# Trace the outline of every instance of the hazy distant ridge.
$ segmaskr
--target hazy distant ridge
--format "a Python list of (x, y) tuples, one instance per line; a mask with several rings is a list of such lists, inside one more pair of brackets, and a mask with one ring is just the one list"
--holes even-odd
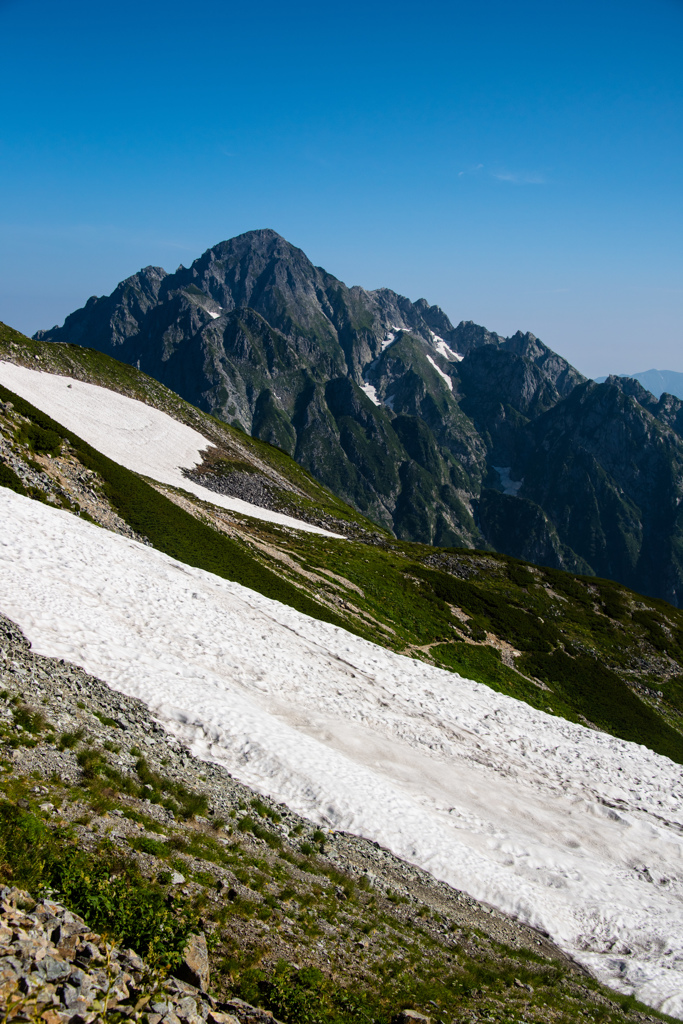
[[(649, 370), (628, 374), (618, 374), (619, 377), (635, 379), (656, 397), (660, 398), (663, 393), (671, 394), (678, 398), (683, 399), (683, 372), (668, 370), (649, 369)], [(594, 378), (597, 383), (604, 383), (608, 378), (604, 376)]]

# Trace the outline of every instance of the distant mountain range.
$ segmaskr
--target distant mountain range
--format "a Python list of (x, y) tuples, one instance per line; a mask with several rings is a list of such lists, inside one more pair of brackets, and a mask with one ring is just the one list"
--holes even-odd
[(468, 321), (454, 327), (442, 310), (423, 299), (414, 302), (388, 289), (348, 288), (273, 231), (260, 229), (221, 243), (173, 274), (149, 266), (120, 284), (109, 297), (93, 297), (59, 327), (37, 333), (36, 339), (89, 346), (142, 369), (197, 406), (290, 453), (324, 485), (399, 538), (445, 546), (488, 547), (541, 564), (612, 578), (678, 605), (683, 597), (683, 512), (683, 402), (669, 394), (657, 401), (636, 379), (613, 377), (600, 384), (590, 381), (530, 333), (504, 338)]
[[(617, 376), (638, 380), (641, 385), (653, 394), (656, 398), (660, 398), (662, 394), (667, 393), (683, 400), (683, 372), (664, 370), (651, 369), (631, 374), (621, 374)], [(594, 379), (598, 383), (604, 383), (608, 378), (603, 376)]]

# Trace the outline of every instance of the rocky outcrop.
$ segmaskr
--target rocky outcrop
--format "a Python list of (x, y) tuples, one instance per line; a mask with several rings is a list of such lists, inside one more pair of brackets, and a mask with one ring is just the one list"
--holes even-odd
[(5, 886), (0, 889), (0, 1010), (6, 1013), (2, 1020), (27, 1021), (39, 1019), (47, 1024), (89, 1024), (107, 1019), (145, 1020), (149, 1024), (276, 1024), (273, 1015), (239, 999), (217, 1002), (208, 992), (210, 971), (204, 934), (192, 936), (176, 975), (162, 980), (134, 951), (119, 949), (104, 937), (91, 931), (83, 919), (53, 899), (43, 898), (38, 901), (21, 889)]

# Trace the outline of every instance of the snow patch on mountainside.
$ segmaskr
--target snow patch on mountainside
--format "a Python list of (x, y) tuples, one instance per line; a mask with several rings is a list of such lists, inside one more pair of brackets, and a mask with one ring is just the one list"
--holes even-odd
[(377, 395), (376, 388), (372, 385), (368, 383), (361, 384), (361, 389), (367, 396), (376, 406), (380, 406), (382, 404)]
[(517, 495), (523, 483), (523, 479), (518, 481), (512, 480), (510, 475), (511, 471), (511, 467), (501, 467), (493, 466), (494, 470), (498, 473), (502, 489), (504, 494), (513, 496)]
[(0, 609), (22, 627), (39, 652), (71, 660), (122, 691), (144, 700), (164, 724), (203, 757), (219, 762), (240, 779), (320, 823), (366, 835), (442, 879), (542, 929), (604, 981), (672, 1014), (683, 1015), (683, 772), (680, 766), (644, 748), (548, 715), (455, 674), (400, 656), (243, 588), (0, 487)]
[(201, 453), (211, 445), (200, 433), (142, 402), (89, 383), (0, 361), (0, 381), (7, 387), (46, 413), (108, 457), (129, 469), (161, 483), (181, 488), (214, 505), (257, 519), (328, 536), (340, 536), (290, 516), (263, 508), (237, 498), (216, 493), (185, 477), (180, 469), (189, 469), (202, 462)]
[(437, 335), (432, 331), (430, 329), (430, 333), (436, 349), (439, 354), (450, 361), (461, 362), (464, 357), (456, 352), (448, 346), (444, 339)]
[(431, 356), (427, 352), (426, 357), (427, 359), (436, 371), (442, 378), (445, 382), (451, 392), (453, 391), (453, 383), (451, 379), (444, 371), (440, 369)]

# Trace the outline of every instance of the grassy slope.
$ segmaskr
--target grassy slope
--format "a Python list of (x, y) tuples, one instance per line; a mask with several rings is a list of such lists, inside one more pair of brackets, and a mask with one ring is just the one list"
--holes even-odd
[[(638, 742), (683, 764), (681, 684), (683, 680), (683, 613), (665, 603), (645, 599), (612, 582), (541, 568), (502, 555), (458, 549), (442, 550), (395, 543), (388, 550), (361, 544), (325, 545), (307, 538), (295, 542), (309, 569), (331, 568), (364, 590), (364, 607), (377, 619), (394, 630), (392, 637), (377, 629), (374, 640), (409, 653), (416, 648), (438, 664), (547, 711), (574, 721), (586, 721), (615, 735)], [(498, 641), (504, 640), (514, 648), (513, 668), (503, 662)], [(450, 571), (425, 565), (425, 560), (442, 562)], [(458, 609), (469, 618), (464, 624), (451, 609)], [(471, 576), (463, 581), (455, 572)], [(633, 690), (638, 686), (646, 701)]]
[[(390, 1024), (403, 1006), (438, 1015), (472, 1013), (505, 1014), (491, 1019), (571, 1024), (581, 1012), (605, 1024), (672, 1019), (607, 989), (560, 960), (527, 949), (502, 944), (481, 931), (459, 927), (449, 914), (423, 904), (412, 919), (394, 909), (407, 900), (365, 890), (315, 852), (305, 840), (286, 849), (255, 811), (241, 818), (244, 840), (234, 838), (227, 849), (210, 834), (178, 822), (169, 843), (147, 836), (131, 840), (129, 855), (106, 839), (85, 839), (77, 825), (47, 825), (30, 790), (37, 779), (16, 776), (0, 786), (0, 881), (21, 886), (38, 896), (47, 891), (84, 918), (91, 928), (143, 956), (158, 977), (175, 971), (189, 935), (204, 926), (211, 934), (212, 991), (220, 998), (239, 996), (270, 1011), (287, 1024), (349, 1024), (360, 1021)], [(279, 958), (273, 968), (268, 962), (268, 940), (250, 945), (242, 937), (242, 920), (269, 921), (268, 928), (299, 919), (311, 944), (337, 928), (346, 942), (386, 947), (360, 972), (338, 962), (333, 974)], [(110, 785), (108, 798), (101, 798), (102, 779), (86, 779), (70, 791), (51, 779), (48, 796), (61, 805), (74, 801), (92, 831), (108, 829), (107, 811), (118, 809), (150, 830), (161, 831), (155, 819), (148, 816), (136, 780), (123, 779), (128, 792), (122, 798)], [(248, 895), (216, 902), (216, 880), (226, 876), (247, 885)], [(176, 893), (168, 883), (171, 871), (179, 869), (191, 880), (187, 897)], [(254, 829), (267, 837), (276, 854), (254, 850), (247, 834)], [(344, 891), (343, 906), (335, 892)]]
[[(662, 601), (645, 599), (612, 582), (536, 567), (502, 555), (458, 549), (443, 550), (395, 541), (348, 509), (349, 518), (369, 528), (362, 534), (373, 543), (338, 541), (309, 534), (286, 537), (266, 524), (253, 525), (242, 543), (212, 529), (204, 507), (201, 521), (173, 504), (142, 480), (107, 459), (21, 400), (4, 393), (39, 428), (69, 439), (83, 463), (100, 474), (112, 504), (131, 527), (171, 556), (234, 580), (318, 618), (340, 624), (387, 647), (421, 657), (569, 720), (588, 722), (625, 739), (637, 741), (683, 764), (683, 613)], [(137, 371), (91, 350), (31, 342), (3, 327), (0, 344), (29, 356), (33, 345), (50, 370), (79, 373), (165, 408), (193, 426), (218, 424)], [(298, 482), (309, 476), (283, 452), (232, 431), (236, 438)], [(325, 490), (312, 481), (309, 501)], [(341, 518), (339, 499), (334, 499), (334, 514)], [(506, 644), (510, 645), (505, 660), (500, 655)]]

